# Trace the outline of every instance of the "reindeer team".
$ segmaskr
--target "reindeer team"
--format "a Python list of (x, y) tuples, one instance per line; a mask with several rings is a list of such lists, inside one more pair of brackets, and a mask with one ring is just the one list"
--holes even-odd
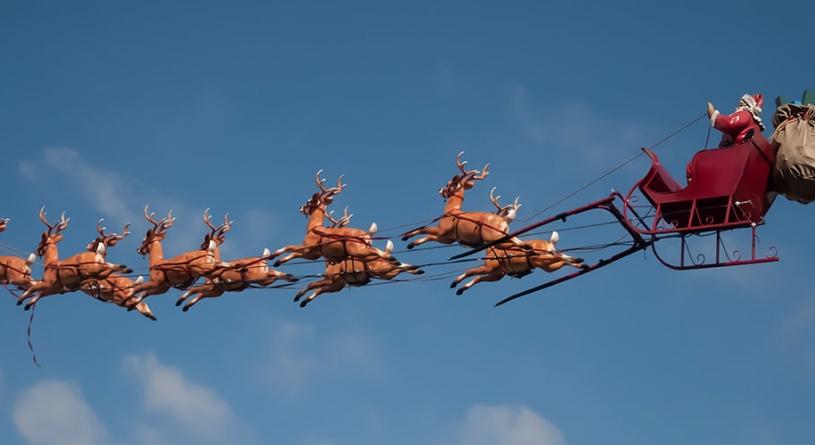
[[(0, 255), (0, 284), (20, 290), (17, 302), (29, 310), (43, 297), (77, 291), (81, 291), (96, 299), (138, 312), (149, 319), (156, 320), (145, 299), (149, 296), (163, 294), (173, 288), (184, 291), (175, 304), (187, 311), (202, 299), (219, 297), (225, 293), (270, 286), (279, 280), (291, 283), (298, 279), (292, 275), (270, 268), (268, 262), (287, 252), (273, 264), (277, 267), (296, 258), (325, 261), (325, 271), (318, 279), (307, 284), (293, 299), (303, 307), (321, 294), (337, 292), (348, 286), (364, 286), (374, 279), (392, 280), (402, 273), (422, 274), (420, 267), (400, 262), (392, 256), (393, 244), (389, 239), (384, 251), (372, 245), (378, 227), (373, 222), (368, 230), (347, 227), (351, 218), (346, 207), (343, 217), (335, 220), (328, 207), (345, 188), (341, 175), (335, 187), (326, 187), (319, 170), (315, 176), (318, 192), (313, 194), (299, 210), (308, 218), (303, 244), (286, 246), (273, 252), (266, 248), (260, 256), (223, 261), (219, 251), (233, 225), (227, 214), (220, 225), (213, 224), (208, 210), (203, 213), (203, 222), (209, 228), (199, 249), (189, 251), (168, 259), (164, 257), (162, 243), (175, 221), (171, 211), (159, 220), (145, 207), (144, 218), (151, 225), (137, 251), (149, 259), (149, 279), (131, 279), (132, 270), (122, 264), (107, 262), (107, 252), (129, 234), (129, 225), (125, 225), (121, 234), (106, 234), (101, 219), (97, 224), (98, 237), (87, 246), (87, 251), (61, 260), (57, 246), (70, 222), (63, 212), (57, 224), (49, 223), (44, 207), (39, 214), (40, 221), (47, 227), (35, 252), (24, 258)], [(419, 235), (424, 236), (406, 245), (409, 249), (430, 241), (468, 246), (477, 246), (505, 239), (520, 206), (517, 197), (512, 204), (501, 206), (493, 188), (488, 195), (497, 212), (470, 212), (462, 210), (464, 193), (489, 174), (487, 164), (480, 170), (467, 170), (459, 152), (456, 162), (459, 172), (438, 191), (445, 201), (444, 213), (436, 219), (437, 226), (423, 226), (402, 235), (404, 241)], [(521, 277), (537, 269), (552, 272), (564, 266), (585, 267), (582, 260), (556, 251), (558, 234), (554, 231), (549, 240), (523, 240), (511, 238), (489, 247), (483, 265), (469, 269), (457, 276), (450, 287), (456, 287), (468, 277), (474, 277), (456, 291), (459, 295), (479, 282), (501, 280), (504, 276)], [(41, 280), (34, 280), (31, 267), (40, 257), (43, 273)], [(0, 233), (8, 227), (9, 219), (0, 219)]]

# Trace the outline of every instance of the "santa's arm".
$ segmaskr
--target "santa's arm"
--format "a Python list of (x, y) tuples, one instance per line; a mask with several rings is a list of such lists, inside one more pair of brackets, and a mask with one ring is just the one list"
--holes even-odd
[(749, 113), (743, 110), (737, 111), (729, 115), (723, 115), (718, 110), (714, 110), (710, 116), (711, 126), (716, 129), (726, 133), (730, 133), (737, 132), (749, 125), (751, 117)]

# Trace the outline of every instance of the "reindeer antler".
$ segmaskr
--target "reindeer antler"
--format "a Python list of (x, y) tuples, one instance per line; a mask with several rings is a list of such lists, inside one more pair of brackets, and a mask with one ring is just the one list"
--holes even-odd
[(460, 151), (456, 157), (456, 162), (457, 166), (462, 173), (462, 182), (472, 179), (477, 180), (481, 180), (485, 178), (489, 173), (488, 169), (490, 164), (489, 163), (485, 164), (481, 171), (477, 170), (466, 170), (465, 167), (468, 161), (462, 161), (461, 158), (464, 152)]
[(347, 205), (344, 209), (343, 216), (338, 222), (338, 227), (343, 227), (349, 224), (350, 220), (353, 215), (354, 214), (349, 214), (348, 211), (349, 207)]
[(503, 216), (513, 215), (510, 219), (514, 219), (514, 214), (520, 208), (522, 204), (519, 203), (519, 197), (516, 197), (513, 203), (503, 206), (501, 206), (499, 202), (500, 196), (494, 196), (495, 187), (493, 187), (489, 195), (490, 199), (493, 204), (497, 209), (496, 214)]
[(490, 200), (496, 208), (498, 212), (496, 213), (500, 213), (503, 209), (499, 202), (500, 196), (494, 196), (494, 193), (497, 187), (493, 187), (489, 192), (489, 196)]
[(467, 161), (462, 161), (461, 158), (462, 154), (463, 155), (464, 151), (462, 151), (457, 154), (456, 159), (456, 164), (463, 174), (465, 174), (469, 173), (465, 168)]
[(318, 187), (322, 193), (325, 193), (326, 191), (324, 184), (325, 181), (321, 178), (320, 179), (320, 174), (324, 171), (321, 169), (316, 172), (315, 176), (315, 180)]
[(172, 227), (173, 223), (174, 223), (175, 219), (172, 215), (172, 210), (170, 210), (167, 217), (163, 218), (158, 225), (157, 230), (157, 232), (162, 233), (171, 227)]
[(146, 220), (152, 224), (153, 224), (154, 228), (158, 228), (159, 224), (160, 223), (154, 220), (155, 212), (152, 212), (148, 214), (148, 211), (149, 205), (146, 205), (144, 209), (144, 216)]
[(45, 206), (44, 206), (40, 209), (39, 214), (39, 218), (43, 224), (45, 224), (48, 228), (47, 233), (50, 234), (54, 228), (54, 226), (48, 222), (47, 218), (46, 217)]

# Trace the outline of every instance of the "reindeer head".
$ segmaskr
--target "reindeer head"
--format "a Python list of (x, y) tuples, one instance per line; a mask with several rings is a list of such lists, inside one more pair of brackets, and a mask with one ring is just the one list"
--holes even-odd
[(513, 203), (505, 206), (501, 206), (499, 202), (500, 196), (494, 196), (495, 187), (493, 187), (490, 192), (489, 196), (491, 201), (497, 209), (496, 214), (504, 218), (507, 222), (511, 222), (515, 219), (518, 209), (522, 206), (519, 202), (519, 197), (516, 197)]
[(104, 232), (107, 228), (102, 226), (104, 219), (100, 218), (96, 226), (97, 231), (99, 235), (96, 239), (87, 245), (87, 250), (91, 252), (97, 252), (104, 255), (108, 247), (113, 247), (120, 241), (130, 234), (129, 227), (129, 223), (125, 224), (121, 235), (115, 233), (107, 235)]
[(147, 255), (150, 249), (150, 245), (155, 242), (160, 242), (165, 239), (166, 234), (165, 233), (174, 223), (175, 219), (172, 215), (172, 210), (168, 212), (168, 216), (164, 218), (158, 223), (154, 218), (155, 212), (148, 214), (148, 206), (145, 206), (144, 213), (145, 219), (153, 225), (146, 233), (141, 245), (136, 251), (141, 255)]
[(310, 199), (299, 209), (304, 215), (308, 216), (316, 210), (320, 208), (324, 208), (332, 203), (334, 198), (337, 194), (341, 193), (346, 185), (342, 183), (343, 176), (340, 175), (336, 187), (326, 188), (324, 184), (325, 181), (319, 177), (323, 170), (318, 170), (315, 176), (315, 180), (320, 192), (312, 195)]
[(4, 231), (6, 229), (7, 225), (10, 221), (10, 219), (6, 218), (0, 218), (0, 232)]
[(483, 179), (490, 173), (488, 172), (489, 164), (485, 164), (481, 171), (477, 170), (465, 170), (465, 167), (468, 161), (462, 161), (461, 158), (463, 151), (456, 156), (456, 164), (461, 173), (456, 175), (443, 187), (439, 191), (440, 195), (446, 200), (460, 190), (464, 190), (471, 189), (475, 184), (475, 182)]
[[(201, 250), (211, 250), (215, 247), (220, 246), (225, 240), (225, 235), (231, 228), (232, 220), (230, 222), (228, 212), (224, 217), (224, 223), (217, 227), (214, 226), (209, 215), (209, 209), (206, 209), (203, 215), (203, 221), (210, 228), (210, 233), (206, 234), (203, 242), (201, 246)], [(213, 242), (215, 246), (212, 245)]]
[(55, 225), (49, 223), (46, 217), (45, 207), (42, 207), (39, 213), (39, 219), (48, 227), (47, 231), (42, 234), (41, 240), (36, 250), (36, 254), (41, 257), (44, 256), (47, 245), (59, 243), (63, 238), (62, 232), (67, 228), (70, 219), (65, 217), (65, 213), (63, 211), (59, 223)]

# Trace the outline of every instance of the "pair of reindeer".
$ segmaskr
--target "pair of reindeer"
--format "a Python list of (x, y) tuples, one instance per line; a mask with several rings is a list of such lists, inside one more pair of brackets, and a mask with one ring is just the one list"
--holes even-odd
[[(63, 238), (63, 233), (70, 221), (63, 213), (58, 224), (51, 224), (46, 217), (45, 208), (39, 211), (39, 218), (47, 227), (36, 250), (27, 259), (11, 256), (0, 256), (0, 284), (15, 287), (23, 292), (18, 298), (18, 305), (29, 300), (24, 309), (29, 310), (43, 297), (77, 291), (82, 291), (102, 301), (124, 306), (132, 294), (132, 289), (136, 283), (123, 275), (133, 272), (125, 265), (106, 262), (107, 249), (115, 245), (130, 233), (126, 224), (122, 234), (106, 234), (101, 219), (97, 224), (98, 237), (87, 246), (87, 251), (64, 259), (60, 259), (57, 245)], [(43, 276), (41, 280), (33, 280), (31, 267), (38, 256), (43, 258)], [(143, 316), (156, 320), (147, 304), (142, 303), (134, 306)], [(0, 231), (5, 230), (8, 220), (2, 220)]]
[[(373, 222), (368, 230), (347, 227), (351, 217), (346, 206), (343, 217), (336, 219), (327, 209), (337, 195), (346, 187), (340, 175), (336, 187), (326, 187), (319, 170), (314, 177), (319, 191), (313, 194), (299, 210), (308, 218), (306, 233), (302, 244), (286, 246), (274, 252), (272, 258), (289, 251), (289, 254), (273, 263), (276, 267), (298, 257), (312, 261), (323, 257), (325, 261), (325, 271), (318, 280), (312, 281), (295, 295), (294, 302), (300, 301), (300, 306), (304, 307), (321, 294), (338, 292), (347, 286), (363, 286), (375, 279), (390, 280), (402, 273), (419, 274), (425, 273), (416, 266), (401, 262), (392, 256), (393, 244), (389, 239), (384, 250), (374, 247), (372, 241), (378, 227)], [(330, 222), (331, 226), (326, 226), (326, 219)]]
[[(514, 220), (520, 205), (517, 197), (512, 204), (502, 206), (499, 202), (500, 196), (494, 196), (495, 187), (489, 192), (490, 200), (497, 209), (495, 213), (483, 212), (466, 212), (461, 209), (465, 190), (471, 189), (477, 181), (483, 180), (489, 173), (487, 164), (480, 170), (465, 170), (466, 162), (461, 160), (462, 152), (456, 156), (456, 164), (460, 172), (438, 191), (445, 201), (444, 212), (437, 220), (439, 225), (429, 227), (425, 226), (406, 232), (402, 238), (403, 242), (420, 234), (425, 236), (408, 244), (409, 249), (426, 242), (433, 241), (445, 244), (458, 243), (465, 246), (473, 247), (498, 241), (507, 236), (509, 232), (509, 224)], [(483, 265), (469, 269), (457, 276), (451, 284), (453, 289), (468, 277), (476, 276), (457, 290), (458, 296), (481, 281), (498, 281), (505, 276), (520, 277), (527, 275), (537, 268), (549, 272), (553, 272), (567, 265), (578, 268), (586, 268), (581, 258), (574, 258), (555, 250), (559, 237), (557, 232), (553, 232), (549, 240), (521, 240), (516, 237), (489, 247)]]

